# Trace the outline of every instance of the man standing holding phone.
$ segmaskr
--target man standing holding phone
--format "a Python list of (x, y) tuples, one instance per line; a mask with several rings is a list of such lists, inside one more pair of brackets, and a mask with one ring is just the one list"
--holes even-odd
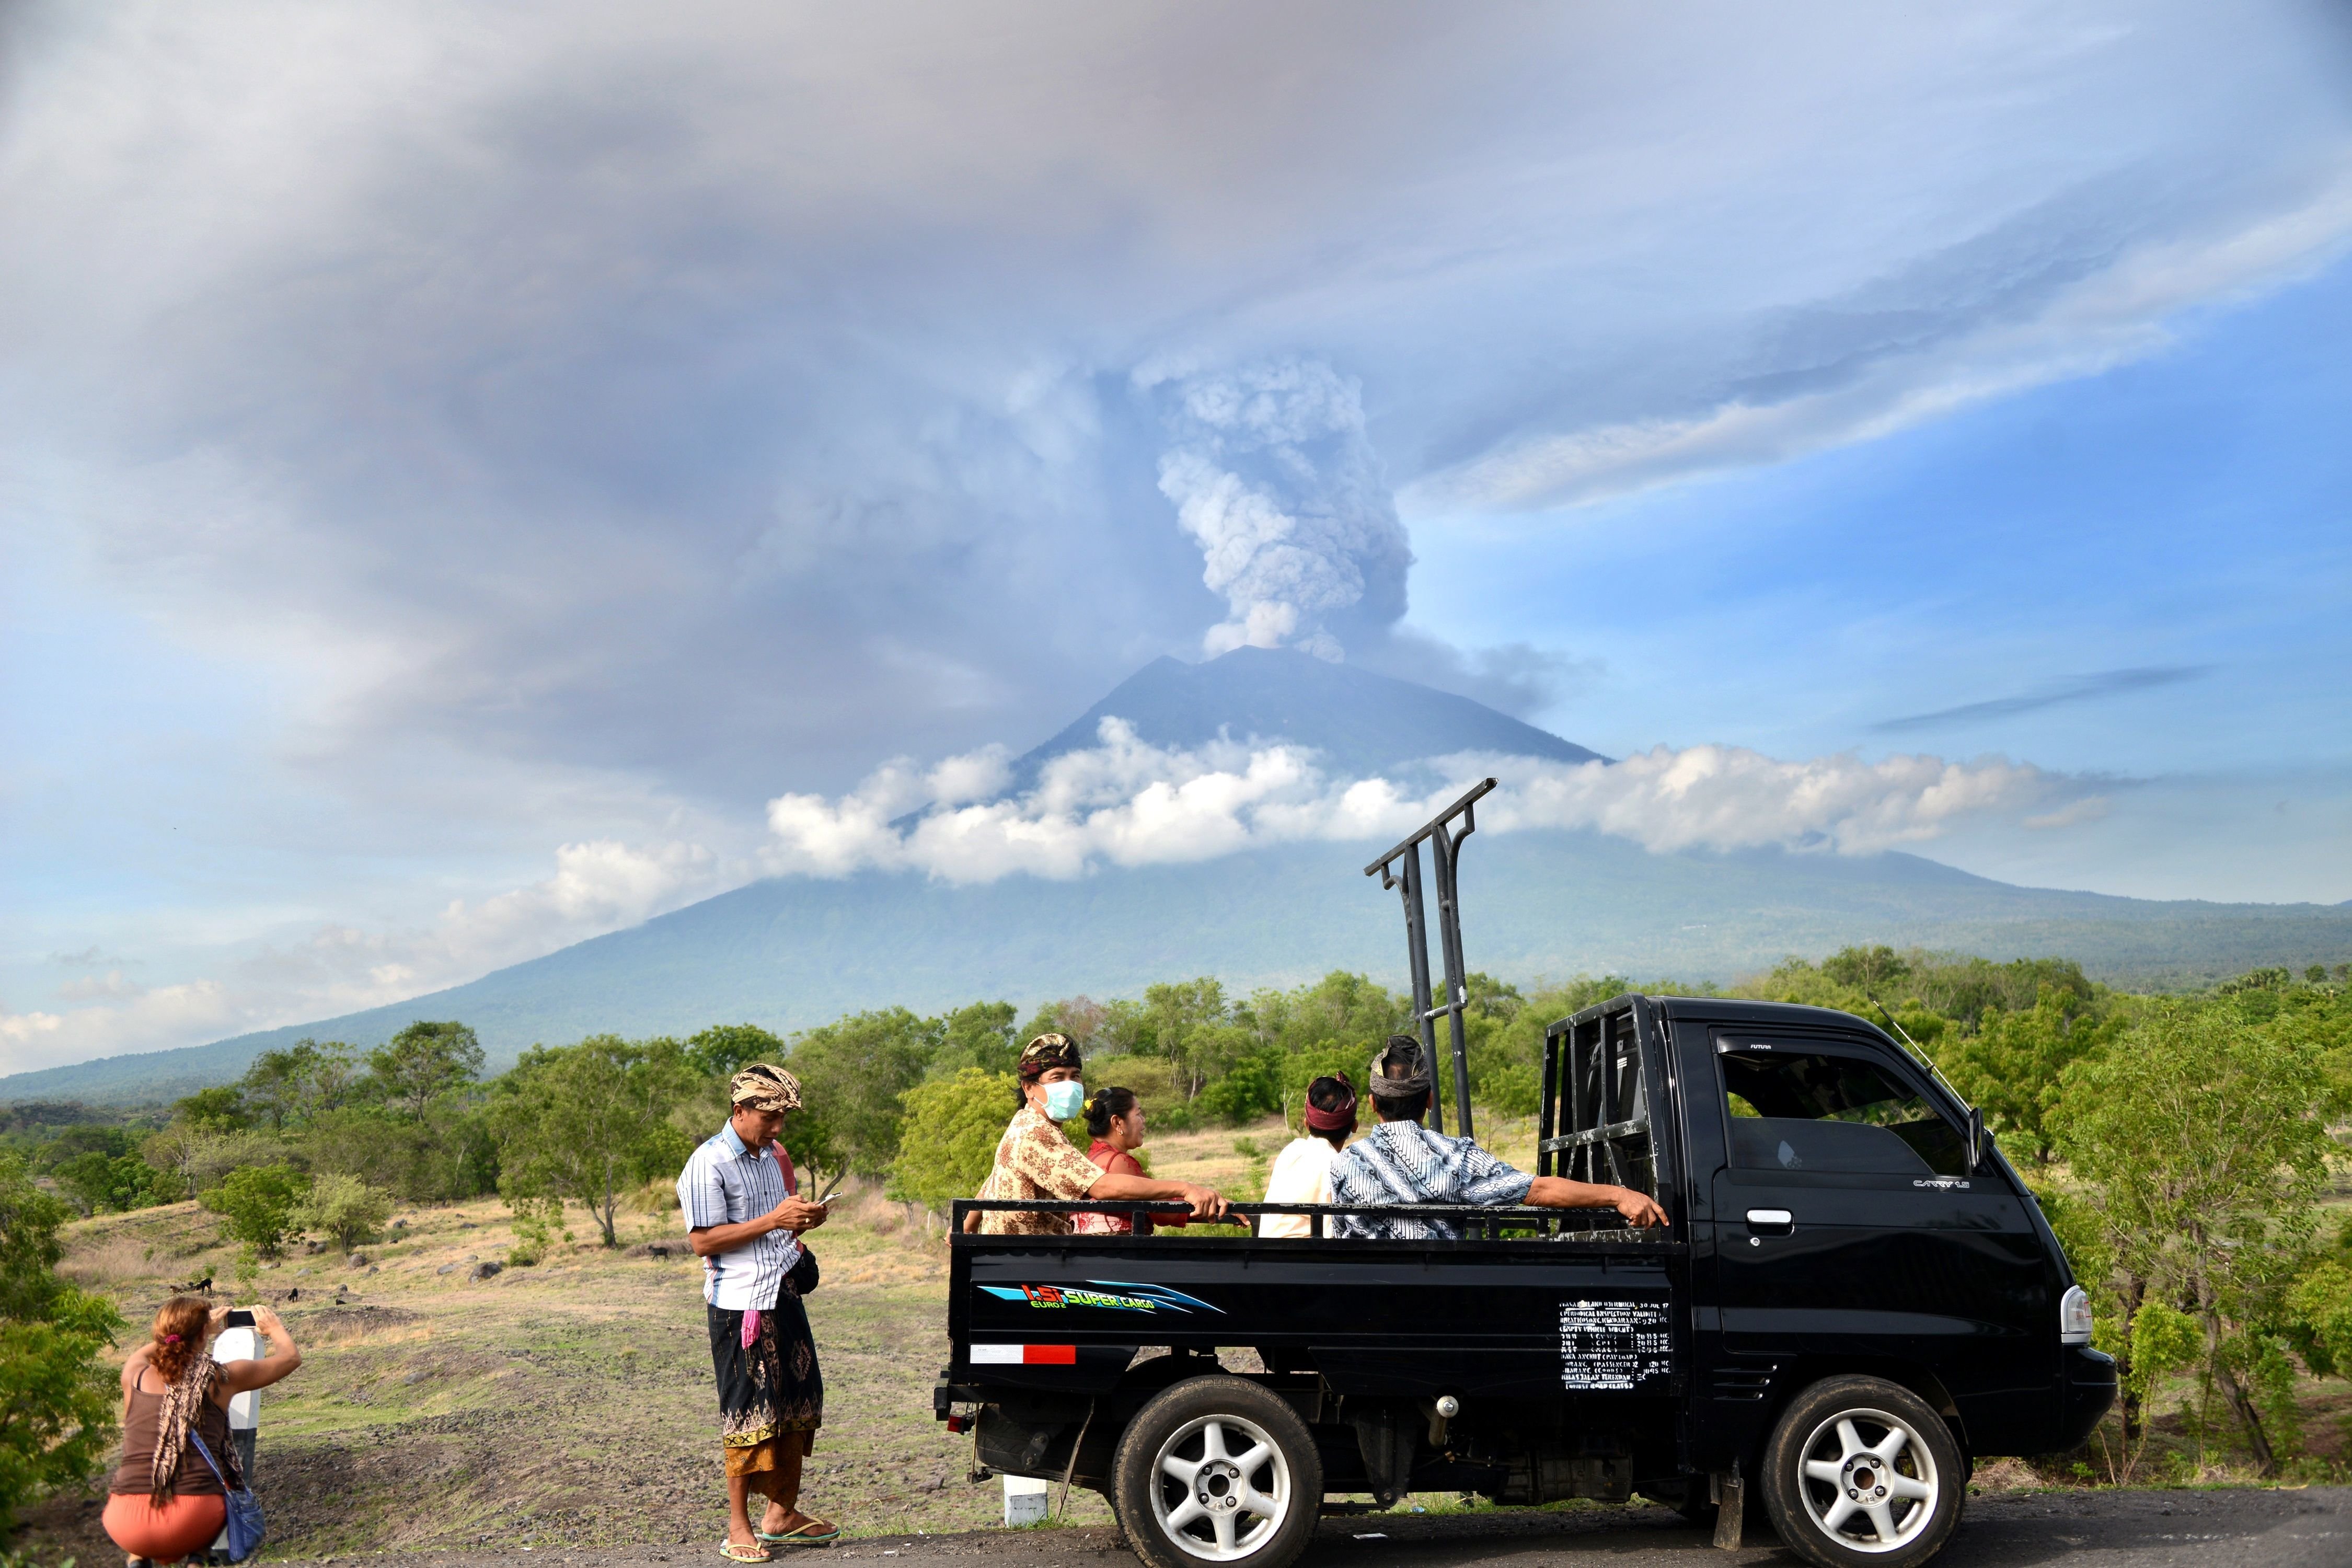
[[(807, 1316), (791, 1276), (804, 1258), (799, 1236), (824, 1222), (825, 1206), (793, 1195), (775, 1146), (788, 1114), (803, 1105), (793, 1076), (767, 1063), (752, 1063), (731, 1079), (730, 1121), (689, 1156), (677, 1186), (692, 1252), (704, 1259), (706, 1311), (721, 1414), (721, 1438), (730, 1500), (730, 1531), (719, 1550), (734, 1562), (769, 1562), (772, 1546), (828, 1544), (839, 1536), (838, 1527), (798, 1510), (802, 1468), (822, 1419), (824, 1389)], [(748, 1515), (748, 1496), (756, 1489), (769, 1500), (756, 1528)]]

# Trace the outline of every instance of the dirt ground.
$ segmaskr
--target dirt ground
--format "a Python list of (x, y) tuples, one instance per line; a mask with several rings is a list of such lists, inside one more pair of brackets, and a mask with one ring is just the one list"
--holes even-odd
[[(234, 1285), (209, 1217), (185, 1205), (74, 1226), (66, 1272), (116, 1290), (139, 1325), (173, 1286), (211, 1274), (229, 1295), (276, 1300), (306, 1358), (300, 1370), (264, 1394), (256, 1480), (269, 1518), (271, 1555), (312, 1556), (429, 1548), (674, 1544), (716, 1539), (724, 1523), (715, 1408), (698, 1266), (678, 1244), (675, 1213), (627, 1215), (622, 1250), (606, 1253), (577, 1210), (571, 1221), (583, 1244), (560, 1248), (539, 1266), (474, 1279), (475, 1265), (506, 1258), (513, 1240), (499, 1205), (410, 1212), (390, 1244), (362, 1248), (362, 1265), (324, 1254), (292, 1257), (244, 1293)], [(969, 1438), (950, 1438), (929, 1414), (929, 1383), (944, 1361), (945, 1245), (936, 1231), (874, 1194), (813, 1237), (826, 1279), (808, 1302), (827, 1383), (826, 1424), (808, 1468), (805, 1499), (857, 1534), (974, 1530), (1002, 1517), (998, 1483), (971, 1484)], [(95, 1523), (103, 1499), (95, 1492), (49, 1503), (32, 1519), (32, 1545), (103, 1563), (111, 1552)], [(1080, 1492), (1069, 1503), (1073, 1521), (1106, 1521), (1099, 1500)]]

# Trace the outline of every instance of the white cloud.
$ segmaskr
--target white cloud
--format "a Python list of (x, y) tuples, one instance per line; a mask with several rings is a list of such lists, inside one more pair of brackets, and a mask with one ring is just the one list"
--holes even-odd
[(2070, 794), (2072, 784), (2032, 766), (1995, 758), (1966, 763), (1904, 754), (1871, 763), (1851, 754), (1788, 763), (1733, 746), (1659, 747), (1616, 763), (1571, 765), (1523, 758), (1464, 755), (1429, 760), (1419, 782), (1327, 777), (1307, 749), (1219, 744), (1197, 750), (1161, 749), (1140, 741), (1123, 720), (1103, 720), (1099, 746), (1054, 758), (1031, 794), (964, 805), (927, 799), (912, 767), (895, 763), (838, 799), (793, 793), (770, 802), (769, 825), (777, 841), (772, 869), (836, 878), (865, 868), (922, 872), (950, 882), (986, 882), (1016, 873), (1066, 880), (1099, 868), (1210, 859), (1252, 847), (1301, 840), (1371, 840), (1410, 832), (1471, 781), (1491, 771), (1504, 784), (1481, 808), (1481, 828), (1497, 833), (1542, 828), (1598, 829), (1660, 852), (1772, 846), (1858, 855), (1933, 839), (1962, 821), (2014, 814)]
[(341, 923), (320, 927), (299, 941), (269, 945), (226, 964), (217, 975), (173, 984), (142, 986), (113, 971), (102, 977), (77, 976), (57, 988), (60, 1000), (93, 1003), (59, 1011), (0, 1012), (0, 1071), (18, 1071), (105, 1055), (150, 1050), (377, 1005), (464, 982), (491, 970), (640, 921), (749, 878), (752, 867), (727, 863), (703, 845), (679, 842), (638, 846), (603, 839), (561, 846), (551, 877), (476, 902), (455, 900), (422, 927), (370, 930)]
[(2340, 156), (2318, 190), (2290, 210), (2189, 237), (2142, 237), (2122, 244), (2105, 267), (2017, 312), (1996, 310), (1904, 350), (1875, 353), (1833, 386), (1776, 398), (1741, 395), (1694, 416), (1600, 423), (1513, 441), (1416, 481), (1403, 499), (1414, 509), (1573, 506), (1727, 470), (1772, 464), (1827, 447), (1886, 436), (1975, 404), (2060, 380), (2092, 374), (2160, 351), (2174, 342), (2169, 323), (2184, 312), (2311, 274), (2352, 246), (2352, 157)]

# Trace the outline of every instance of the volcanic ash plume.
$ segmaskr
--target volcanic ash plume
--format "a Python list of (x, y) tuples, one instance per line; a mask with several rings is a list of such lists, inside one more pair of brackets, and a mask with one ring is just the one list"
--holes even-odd
[(1204, 636), (1203, 651), (1213, 657), (1238, 647), (1295, 647), (1336, 662), (1344, 653), (1339, 632), (1352, 623), (1381, 627), (1402, 617), (1412, 552), (1365, 433), (1359, 385), (1318, 361), (1289, 361), (1177, 380), (1159, 387), (1174, 440), (1160, 462), (1160, 489), (1177, 508), (1180, 523), (1204, 552), (1204, 583), (1228, 600), (1229, 616)]

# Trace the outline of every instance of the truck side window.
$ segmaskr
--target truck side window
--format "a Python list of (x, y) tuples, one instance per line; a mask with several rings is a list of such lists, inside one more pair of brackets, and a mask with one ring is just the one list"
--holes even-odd
[(1762, 1170), (1965, 1176), (1965, 1135), (1918, 1094), (1864, 1058), (1776, 1047), (1754, 1050), (1735, 1045), (1719, 1058), (1725, 1086), (1733, 1166)]

